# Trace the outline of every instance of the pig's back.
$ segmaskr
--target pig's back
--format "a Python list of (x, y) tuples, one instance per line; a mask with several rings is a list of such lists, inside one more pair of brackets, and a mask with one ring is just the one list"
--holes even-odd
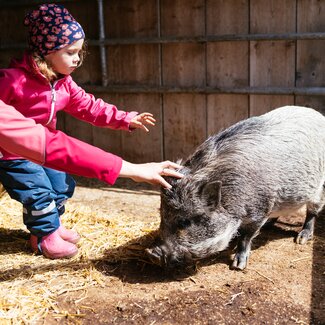
[[(253, 155), (257, 159), (259, 158), (267, 165), (289, 171), (295, 168), (301, 172), (314, 171), (318, 170), (325, 174), (325, 117), (315, 110), (308, 108), (296, 106), (285, 106), (255, 118), (253, 122), (253, 135), (255, 131), (256, 142), (252, 141), (247, 134), (243, 133), (239, 140), (239, 149), (247, 152), (245, 156)], [(246, 124), (250, 124), (250, 119), (248, 119)]]
[(215, 154), (214, 161), (207, 164), (208, 169), (214, 168), (216, 175), (229, 190), (230, 197), (236, 192), (245, 199), (246, 194), (251, 196), (263, 195), (267, 197), (273, 197), (276, 205), (295, 203), (318, 202), (323, 195), (323, 186), (325, 178), (325, 117), (313, 109), (295, 106), (285, 106), (277, 109), (258, 117), (249, 118), (236, 124), (212, 138), (209, 145)]

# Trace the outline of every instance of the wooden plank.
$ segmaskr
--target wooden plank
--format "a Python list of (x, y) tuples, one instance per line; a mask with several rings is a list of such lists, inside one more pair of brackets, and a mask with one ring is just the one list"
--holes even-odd
[(205, 0), (160, 0), (161, 8), (161, 36), (167, 36), (171, 35), (174, 36), (201, 36), (205, 34)]
[(295, 63), (295, 43), (292, 41), (266, 41), (264, 42), (251, 42), (250, 51), (251, 55), (250, 60), (250, 85), (253, 87), (265, 87), (269, 86), (278, 87), (294, 87)]
[(1, 43), (22, 42), (27, 44), (26, 39), (28, 31), (28, 28), (24, 27), (23, 23), (24, 21), (25, 14), (36, 6), (19, 6), (18, 8), (14, 7), (4, 8), (0, 9), (0, 23), (1, 39)]
[[(174, 160), (188, 156), (206, 137), (206, 100), (204, 95), (180, 94), (163, 95), (164, 133), (164, 158)], [(175, 44), (162, 44), (162, 85), (167, 86), (206, 86), (206, 45), (197, 43), (177, 43)], [(200, 36), (205, 35), (205, 1), (201, 0), (161, 0), (161, 36)]]
[(162, 123), (160, 111), (160, 96), (148, 94), (116, 95), (106, 93), (101, 95), (104, 100), (115, 105), (121, 110), (130, 111), (134, 110), (140, 112), (151, 112), (155, 117), (157, 121), (155, 128), (149, 126), (150, 132), (148, 133), (141, 130), (136, 130), (131, 132), (98, 128), (93, 128), (94, 145), (120, 156), (124, 159), (136, 163), (154, 161), (158, 161), (162, 160)]
[(295, 15), (296, 11), (296, 0), (251, 0), (250, 3), (250, 31), (252, 34), (267, 33), (276, 33), (295, 32), (296, 19)]
[(59, 128), (64, 127), (63, 131), (67, 133), (69, 135), (86, 142), (90, 144), (93, 144), (93, 136), (92, 132), (93, 126), (88, 123), (79, 120), (66, 113), (62, 112), (62, 114), (60, 114), (60, 120), (58, 123)]
[(206, 84), (205, 55), (205, 46), (201, 44), (183, 43), (177, 44), (167, 44), (162, 46), (162, 75), (163, 85), (170, 86), (203, 86)]
[[(324, 72), (325, 64), (323, 59), (325, 47), (325, 41), (321, 40), (302, 40), (297, 42), (297, 86), (323, 86), (325, 79)], [(298, 32), (315, 32), (324, 31), (325, 27), (325, 1), (307, 1), (303, 0), (298, 2), (298, 13), (297, 20), (298, 24), (297, 26)]]
[[(249, 87), (249, 42), (245, 41), (232, 42), (231, 40), (224, 42), (215, 42), (207, 44), (207, 85), (213, 87), (227, 87), (231, 88), (244, 87)], [(240, 1), (236, 0), (208, 0), (206, 13), (207, 15), (207, 35), (222, 35), (249, 34), (249, 0), (244, 0)], [(248, 95), (223, 94), (218, 95), (207, 95), (207, 131), (208, 135), (216, 133), (240, 120), (244, 119), (248, 117)]]
[(158, 17), (157, 2), (150, 0), (112, 0), (104, 2), (104, 14), (106, 22), (106, 27), (105, 32), (107, 37), (111, 38), (118, 37), (124, 38), (133, 37), (157, 36), (157, 25)]
[(214, 35), (237, 34), (245, 34), (249, 33), (249, 0), (207, 0), (207, 7), (206, 11), (207, 23), (207, 35)]
[[(259, 42), (255, 41), (250, 43), (250, 86), (255, 87), (291, 87), (295, 86), (295, 53), (296, 49), (294, 41), (263, 41)], [(250, 8), (250, 18), (251, 16), (250, 29), (251, 33), (274, 33), (295, 32), (296, 1), (292, 0), (252, 0)], [(259, 115), (268, 111), (273, 108), (284, 105), (289, 104), (293, 102), (293, 96), (262, 96), (250, 95), (250, 115)]]
[(310, 107), (315, 109), (319, 111), (323, 114), (325, 115), (325, 96), (297, 96), (296, 99), (296, 105)]
[(165, 158), (174, 161), (181, 158), (185, 158), (194, 151), (194, 150), (206, 137), (206, 109), (205, 111), (206, 100), (204, 95), (186, 94), (181, 94), (177, 95), (173, 94), (164, 95), (164, 105), (163, 109), (164, 117), (164, 124)]
[(269, 95), (251, 95), (250, 98), (250, 116), (257, 116), (263, 114), (272, 110), (273, 109), (283, 106), (290, 105), (294, 105), (294, 96), (279, 95), (275, 96)]
[[(302, 40), (297, 42), (297, 78), (296, 82), (297, 86), (303, 87), (324, 86), (325, 82), (325, 77), (324, 73), (325, 69), (324, 57), (325, 47), (325, 41), (313, 40)], [(302, 0), (298, 2), (297, 28), (298, 32), (319, 32), (325, 30), (325, 1), (310, 1)], [(309, 96), (302, 97), (298, 96), (296, 100), (296, 104), (313, 107), (319, 110), (325, 111), (325, 97)]]
[[(266, 87), (270, 86), (287, 87), (294, 87), (294, 68), (295, 64), (294, 53), (295, 49), (294, 42), (276, 41), (278, 42), (252, 42), (251, 47), (251, 63), (250, 67), (251, 75), (251, 87)], [(294, 103), (294, 96), (278, 96), (268, 95), (270, 96), (250, 95), (250, 116), (262, 114), (274, 108), (285, 105), (289, 105)]]
[(325, 77), (324, 73), (325, 69), (324, 55), (325, 51), (325, 41), (309, 40), (302, 41), (298, 41), (297, 48), (297, 80), (296, 82), (298, 87), (302, 87), (306, 86), (311, 87), (324, 86), (325, 82)]
[(317, 0), (299, 0), (297, 6), (298, 4), (297, 11), (297, 32), (323, 32), (325, 29), (325, 2)]
[(143, 44), (141, 45), (125, 45), (109, 46), (107, 55), (108, 63), (108, 79), (109, 83), (117, 85), (120, 84), (155, 85), (159, 85), (158, 64), (159, 66), (158, 51), (158, 45), (152, 44), (147, 45)]
[(248, 117), (248, 95), (208, 95), (207, 98), (207, 125), (208, 135), (211, 135), (217, 133), (235, 123)]
[(248, 63), (249, 61), (248, 54), (249, 49), (247, 41), (240, 42), (223, 42), (209, 43), (207, 46), (207, 85), (213, 87), (246, 87), (249, 85), (248, 76)]
[(102, 79), (101, 74), (100, 56), (99, 51), (99, 47), (89, 46), (83, 64), (78, 69), (73, 72), (72, 76), (75, 81), (80, 85), (85, 84), (101, 84)]

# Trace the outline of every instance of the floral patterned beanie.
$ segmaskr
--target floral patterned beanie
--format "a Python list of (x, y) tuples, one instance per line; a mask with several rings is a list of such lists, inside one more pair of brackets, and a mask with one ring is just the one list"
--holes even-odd
[(29, 36), (28, 40), (30, 49), (37, 52), (43, 56), (45, 56), (50, 53), (61, 49), (66, 46), (71, 44), (78, 40), (85, 38), (85, 34), (81, 26), (68, 11), (68, 10), (61, 5), (51, 4), (44, 4), (37, 7), (37, 9), (30, 12), (25, 16), (24, 25), (29, 28)]

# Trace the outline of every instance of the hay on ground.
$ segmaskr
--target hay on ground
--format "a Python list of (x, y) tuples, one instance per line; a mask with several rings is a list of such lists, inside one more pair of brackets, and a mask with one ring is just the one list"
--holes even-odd
[[(125, 215), (114, 216), (98, 211), (93, 211), (85, 205), (70, 203), (66, 204), (66, 212), (63, 217), (63, 223), (69, 228), (76, 228), (82, 237), (79, 246), (79, 254), (72, 259), (58, 260), (50, 260), (38, 255), (32, 254), (28, 244), (28, 233), (22, 221), (22, 208), (20, 203), (10, 199), (3, 190), (0, 199), (0, 288), (1, 292), (0, 303), (0, 324), (15, 324), (34, 323), (45, 318), (48, 313), (54, 313), (58, 318), (67, 316), (67, 312), (58, 308), (56, 301), (58, 296), (73, 291), (80, 291), (81, 298), (86, 295), (87, 289), (93, 286), (104, 286), (110, 279), (96, 269), (96, 261), (104, 261), (108, 263), (114, 263), (130, 259), (141, 258), (144, 242), (152, 240), (158, 226), (158, 222), (136, 222)], [(82, 318), (82, 314), (69, 316), (73, 317)]]

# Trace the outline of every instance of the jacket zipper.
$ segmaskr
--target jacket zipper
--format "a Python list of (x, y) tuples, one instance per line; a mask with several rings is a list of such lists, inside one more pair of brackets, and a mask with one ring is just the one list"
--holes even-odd
[(44, 125), (49, 125), (52, 120), (54, 115), (56, 99), (56, 95), (55, 86), (57, 82), (56, 80), (53, 84), (54, 85), (50, 84), (51, 92), (51, 100), (50, 115), (48, 120), (46, 124)]

